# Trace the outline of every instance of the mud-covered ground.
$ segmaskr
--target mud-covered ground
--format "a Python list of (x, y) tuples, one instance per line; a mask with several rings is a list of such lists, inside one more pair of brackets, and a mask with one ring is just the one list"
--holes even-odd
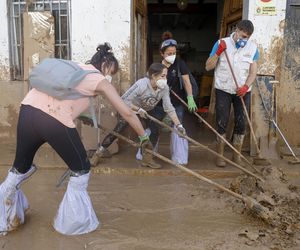
[[(107, 250), (114, 249), (128, 250), (135, 249), (148, 250), (161, 249), (165, 250), (178, 249), (271, 249), (266, 242), (255, 240), (259, 237), (265, 237), (259, 233), (269, 229), (266, 225), (246, 214), (241, 214), (239, 210), (234, 208), (235, 199), (230, 197), (191, 177), (181, 176), (143, 176), (121, 175), (107, 175), (93, 174), (90, 181), (89, 192), (96, 212), (102, 224), (95, 232), (80, 236), (63, 236), (56, 232), (51, 225), (54, 216), (65, 191), (66, 185), (58, 189), (54, 187), (63, 170), (50, 170), (40, 169), (22, 188), (29, 200), (31, 206), (27, 214), (26, 223), (17, 230), (0, 238), (0, 249), (14, 250), (29, 249), (33, 250), (38, 249), (103, 249)], [(6, 174), (7, 168), (2, 167), (0, 171), (1, 181)], [(228, 185), (231, 180), (215, 180)]]
[[(261, 230), (254, 235), (251, 235), (253, 245), (261, 243), (265, 245), (269, 244), (270, 249), (300, 249), (300, 195), (299, 185), (294, 181), (288, 178), (283, 170), (277, 166), (272, 165), (261, 169), (261, 174), (265, 180), (262, 181), (256, 180), (252, 177), (240, 176), (231, 182), (230, 187), (235, 192), (254, 199), (253, 201), (257, 202), (255, 207), (247, 206), (248, 209), (244, 209), (240, 204), (233, 204), (234, 209), (240, 208), (240, 212), (245, 213), (250, 213), (259, 218), (264, 220), (269, 227), (267, 229)], [(249, 233), (244, 235), (248, 237)]]

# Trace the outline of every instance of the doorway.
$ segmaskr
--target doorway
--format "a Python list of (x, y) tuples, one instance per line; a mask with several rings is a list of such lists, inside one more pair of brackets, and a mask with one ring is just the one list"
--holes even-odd
[[(209, 109), (214, 114), (213, 70), (208, 73), (205, 69), (205, 63), (215, 42), (221, 37), (224, 37), (230, 34), (235, 25), (242, 17), (243, 0), (220, 1), (216, 0), (147, 0), (148, 20), (148, 34), (147, 38), (148, 44), (148, 58), (147, 62), (148, 66), (153, 62), (160, 62), (162, 58), (160, 57), (159, 47), (162, 41), (161, 37), (164, 31), (170, 31), (178, 44), (177, 49), (178, 56), (186, 62), (189, 68), (199, 85), (199, 92), (197, 102), (199, 108), (198, 113), (206, 119), (209, 119)], [(214, 141), (214, 136), (199, 119), (193, 115), (186, 112), (184, 123), (189, 135), (202, 143), (209, 144)], [(213, 118), (208, 122), (212, 124)]]

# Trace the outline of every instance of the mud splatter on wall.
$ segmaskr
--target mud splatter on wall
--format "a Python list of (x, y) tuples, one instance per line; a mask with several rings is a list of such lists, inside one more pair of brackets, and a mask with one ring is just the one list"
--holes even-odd
[(261, 44), (258, 46), (260, 57), (259, 61), (258, 62), (259, 67), (258, 69), (258, 73), (262, 75), (275, 75), (278, 80), (280, 78), (281, 64), (282, 59), (283, 41), (283, 37), (273, 36), (271, 40), (270, 46), (266, 49), (264, 49)]
[(283, 61), (282, 65), (279, 91), (280, 95), (278, 96), (279, 118), (279, 125), (283, 131), (289, 142), (291, 144), (295, 146), (300, 146), (300, 125), (299, 127), (300, 119), (300, 49), (299, 45), (300, 37), (300, 10), (299, 6), (289, 4), (287, 10), (284, 45), (283, 56)]
[[(280, 80), (282, 56), (284, 37), (284, 29), (286, 13), (286, 0), (276, 1), (276, 11), (275, 15), (258, 15), (256, 12), (256, 1), (248, 1), (249, 8), (247, 16), (245, 18), (252, 21), (254, 25), (254, 32), (251, 38), (257, 44), (260, 55), (258, 63), (258, 73), (262, 77), (275, 78), (275, 80)], [(265, 112), (258, 92), (255, 86), (252, 96), (252, 118), (254, 118), (255, 130), (257, 137), (266, 136), (269, 132), (270, 123), (265, 122)], [(277, 94), (282, 95), (279, 88), (277, 88)], [(255, 151), (255, 147), (251, 144), (251, 151)], [(261, 86), (262, 90), (266, 86)], [(260, 84), (265, 84), (264, 82), (260, 82)], [(279, 109), (277, 109), (279, 114)]]
[(15, 141), (16, 133), (16, 129), (19, 110), (20, 103), (24, 96), (28, 85), (24, 82), (20, 81), (11, 82), (5, 81), (0, 82), (1, 87), (0, 98), (0, 138), (2, 142), (8, 141), (10, 142)]
[[(71, 34), (72, 60), (83, 63), (90, 59), (95, 52), (98, 45), (108, 41), (112, 47), (113, 51), (119, 62), (120, 68), (119, 72), (113, 77), (112, 83), (121, 95), (127, 89), (130, 83), (130, 56), (129, 52), (130, 48), (130, 42), (131, 0), (114, 0), (108, 1), (90, 0), (86, 0), (84, 5), (79, 1), (72, 1), (72, 7)], [(104, 126), (112, 128), (117, 123), (117, 113), (108, 101), (102, 97), (98, 97), (96, 101), (96, 105), (100, 114), (100, 119)], [(89, 128), (83, 127), (80, 131), (86, 147), (91, 149), (97, 147), (97, 138), (103, 139), (103, 134)], [(110, 149), (113, 153), (117, 148)]]
[(0, 81), (6, 81), (10, 79), (9, 52), (8, 26), (7, 3), (9, 1), (0, 1), (0, 21), (1, 25), (0, 34)]
[(119, 75), (120, 79), (120, 94), (123, 94), (129, 87), (132, 83), (130, 83), (130, 45), (129, 40), (128, 38), (128, 42), (125, 44), (120, 45), (118, 49), (120, 51), (122, 51), (122, 57), (119, 59), (120, 71)]
[(8, 58), (2, 59), (0, 56), (0, 81), (8, 81), (10, 77), (10, 70), (8, 60)]

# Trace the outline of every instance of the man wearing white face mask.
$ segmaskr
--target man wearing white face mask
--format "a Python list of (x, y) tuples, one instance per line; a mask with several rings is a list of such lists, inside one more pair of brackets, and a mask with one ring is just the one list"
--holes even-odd
[[(211, 70), (215, 68), (214, 77), (215, 75), (216, 103), (216, 120), (217, 130), (221, 135), (225, 137), (228, 122), (230, 114), (231, 103), (233, 104), (234, 110), (234, 116), (235, 122), (233, 138), (233, 146), (240, 152), (241, 152), (245, 131), (245, 118), (240, 97), (243, 97), (245, 103), (248, 111), (250, 106), (251, 90), (251, 86), (255, 79), (257, 71), (257, 62), (259, 55), (256, 44), (248, 40), (254, 31), (254, 28), (252, 22), (248, 20), (242, 20), (237, 25), (236, 31), (229, 36), (216, 42), (206, 63), (206, 70)], [(236, 88), (225, 54), (223, 52), (225, 49), (231, 62), (239, 87)], [(217, 150), (219, 154), (223, 155), (224, 151), (224, 141), (217, 139)], [(216, 165), (220, 167), (225, 167), (225, 162), (222, 158), (217, 158)], [(233, 154), (233, 160), (240, 165), (240, 156), (237, 154)]]
[[(160, 63), (154, 63), (149, 67), (147, 76), (141, 79), (136, 82), (123, 94), (122, 98), (125, 103), (132, 108), (139, 107), (137, 111), (140, 117), (147, 118), (147, 111), (151, 111), (162, 99), (163, 110), (169, 115), (177, 129), (183, 134), (186, 133), (184, 128), (180, 122), (175, 111), (175, 109), (171, 103), (169, 93), (169, 89), (166, 78), (167, 72), (167, 67)], [(105, 158), (112, 157), (107, 148), (113, 143), (113, 141), (117, 138), (113, 135), (109, 133), (104, 139), (100, 146), (93, 156), (90, 162), (95, 167), (101, 158)], [(141, 164), (148, 167), (153, 168), (160, 168), (161, 166), (155, 162), (150, 157), (146, 157), (142, 159)], [(115, 132), (120, 133), (129, 125), (125, 120), (121, 118), (118, 123), (114, 129)]]

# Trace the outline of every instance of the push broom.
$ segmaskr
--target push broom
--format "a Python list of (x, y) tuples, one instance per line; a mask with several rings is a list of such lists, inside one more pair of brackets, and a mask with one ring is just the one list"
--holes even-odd
[[(256, 154), (257, 154), (253, 161), (254, 164), (257, 165), (261, 165), (266, 166), (271, 164), (272, 163), (268, 160), (262, 157), (261, 154), (256, 137), (251, 121), (245, 104), (243, 97), (240, 96), (240, 98), (243, 108), (246, 118), (248, 122), (249, 126), (252, 136), (256, 149)], [(239, 88), (236, 77), (231, 64), (226, 50), (224, 50), (225, 56), (229, 66), (233, 79), (237, 89)]]
[[(193, 114), (198, 118), (219, 138), (224, 142), (236, 153), (252, 168), (258, 173), (259, 173), (259, 170), (255, 168), (249, 160), (240, 152), (233, 146), (213, 128), (207, 121), (196, 112), (194, 110)], [(171, 89), (171, 93), (185, 106), (188, 107), (187, 103), (181, 98), (172, 90)]]
[[(147, 153), (149, 153), (165, 162), (170, 164), (191, 175), (205, 182), (226, 193), (242, 201), (247, 209), (254, 215), (259, 218), (260, 218), (267, 223), (273, 225), (274, 217), (271, 211), (267, 208), (261, 205), (261, 204), (251, 197), (242, 195), (234, 192), (231, 190), (195, 172), (177, 163), (176, 163), (169, 159), (149, 149), (145, 149)], [(120, 134), (110, 129), (107, 129), (98, 124), (98, 128), (112, 134), (118, 138), (128, 143), (135, 148), (140, 148), (139, 144)], [(77, 118), (85, 124), (93, 125), (93, 120), (89, 117), (81, 116)]]

